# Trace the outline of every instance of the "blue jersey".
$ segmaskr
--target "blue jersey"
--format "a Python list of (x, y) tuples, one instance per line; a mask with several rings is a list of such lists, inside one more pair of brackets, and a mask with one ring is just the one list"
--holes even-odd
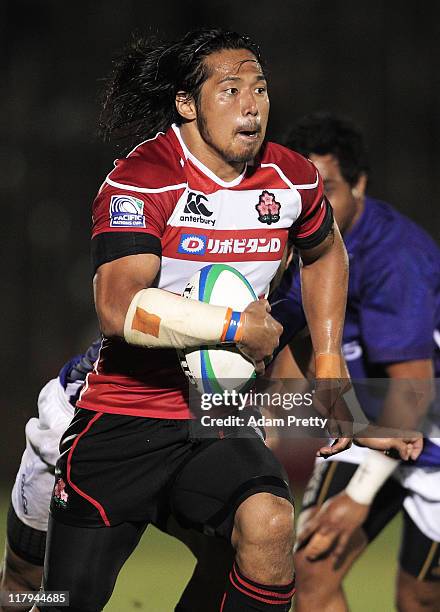
[[(424, 230), (387, 204), (367, 197), (364, 210), (354, 226), (344, 237), (350, 263), (350, 272), (346, 315), (343, 336), (343, 349), (351, 377), (355, 379), (378, 378), (387, 377), (383, 366), (388, 363), (422, 359), (433, 359), (436, 378), (440, 372), (440, 248)], [(293, 265), (283, 278), (281, 285), (272, 298), (275, 303), (273, 315), (285, 326), (280, 345), (284, 345), (291, 340), (300, 326), (306, 324), (301, 302), (301, 293), (298, 269)], [(370, 419), (375, 420), (379, 407), (369, 395), (368, 399), (361, 397), (363, 392), (361, 387), (357, 392), (361, 404)], [(440, 448), (436, 445), (434, 451), (428, 443), (432, 464), (432, 456), (437, 454), (436, 465), (440, 465)], [(423, 455), (418, 463), (423, 464)]]

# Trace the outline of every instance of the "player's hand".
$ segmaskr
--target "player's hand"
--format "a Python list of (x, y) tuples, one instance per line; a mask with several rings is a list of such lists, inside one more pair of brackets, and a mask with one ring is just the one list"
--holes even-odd
[(351, 447), (352, 443), (352, 437), (340, 437), (342, 438), (337, 438), (329, 445), (323, 446), (317, 451), (316, 456), (319, 457), (326, 458), (344, 451)]
[(316, 378), (313, 400), (313, 408), (328, 420), (326, 426), (329, 433), (333, 438), (343, 438), (352, 437), (353, 427), (353, 417), (343, 395), (351, 388), (351, 383), (348, 379), (340, 378)]
[(244, 311), (244, 317), (242, 338), (237, 346), (243, 354), (252, 360), (255, 366), (257, 373), (262, 374), (265, 369), (265, 360), (268, 361), (279, 344), (279, 338), (283, 330), (282, 325), (275, 320), (270, 314), (271, 307), (267, 300), (263, 299), (250, 303)]
[(370, 424), (367, 428), (354, 437), (354, 443), (360, 446), (364, 446), (376, 450), (384, 451), (390, 456), (394, 458), (399, 458), (405, 461), (410, 460), (416, 460), (420, 455), (423, 449), (423, 434), (416, 431), (403, 432)]
[(323, 556), (331, 554), (335, 557), (336, 562), (342, 557), (353, 534), (363, 524), (367, 517), (370, 509), (369, 505), (360, 504), (351, 499), (344, 491), (327, 500), (312, 517), (301, 526), (297, 537), (296, 550), (303, 549), (306, 557), (311, 562)]

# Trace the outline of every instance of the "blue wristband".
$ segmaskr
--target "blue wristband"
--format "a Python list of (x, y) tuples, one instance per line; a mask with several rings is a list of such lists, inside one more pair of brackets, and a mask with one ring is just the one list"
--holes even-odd
[(239, 311), (233, 311), (231, 317), (231, 318), (225, 338), (225, 342), (234, 342), (237, 332), (242, 313)]

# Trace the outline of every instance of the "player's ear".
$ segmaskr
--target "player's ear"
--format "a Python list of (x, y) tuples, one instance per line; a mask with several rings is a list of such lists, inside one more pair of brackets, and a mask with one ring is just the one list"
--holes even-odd
[(197, 115), (196, 110), (196, 105), (193, 97), (188, 95), (188, 93), (183, 91), (178, 91), (175, 100), (176, 108), (180, 116), (189, 121), (195, 120)]
[(354, 184), (351, 190), (353, 195), (356, 199), (358, 199), (362, 198), (365, 194), (367, 183), (368, 178), (366, 174), (362, 173), (359, 178), (355, 185)]

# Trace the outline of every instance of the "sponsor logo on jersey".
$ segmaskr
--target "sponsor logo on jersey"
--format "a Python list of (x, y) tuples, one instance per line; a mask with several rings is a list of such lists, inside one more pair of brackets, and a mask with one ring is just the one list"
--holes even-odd
[(211, 218), (213, 214), (213, 211), (209, 210), (204, 202), (208, 202), (208, 198), (203, 194), (190, 191), (188, 194), (186, 203), (183, 212), (180, 217), (180, 221), (194, 223), (200, 223), (212, 226), (215, 226), (215, 219)]
[(255, 207), (259, 215), (258, 220), (262, 223), (266, 223), (270, 225), (279, 221), (280, 219), (280, 210), (281, 204), (275, 200), (274, 194), (265, 190), (260, 194), (258, 203)]
[(178, 253), (197, 255), (204, 255), (206, 250), (207, 237), (203, 235), (186, 234), (182, 234), (180, 240), (178, 249)]
[(179, 243), (177, 251), (179, 253), (195, 255), (234, 254), (263, 253), (278, 253), (281, 249), (281, 241), (278, 237), (270, 238), (229, 238), (223, 239), (209, 238), (205, 235), (186, 234), (182, 234)]
[(146, 227), (145, 218), (143, 213), (144, 203), (142, 200), (128, 195), (115, 195), (111, 197), (110, 204), (110, 227)]

